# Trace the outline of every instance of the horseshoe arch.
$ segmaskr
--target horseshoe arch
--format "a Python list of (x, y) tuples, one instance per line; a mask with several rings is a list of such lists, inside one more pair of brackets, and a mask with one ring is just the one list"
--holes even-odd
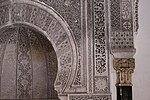
[(39, 31), (43, 34), (42, 35), (46, 36), (49, 41), (51, 42), (54, 49), (56, 53), (58, 62), (58, 72), (57, 77), (55, 83), (55, 87), (58, 92), (60, 94), (66, 91), (64, 90), (71, 85), (71, 83), (73, 80), (74, 75), (76, 71), (76, 61), (77, 57), (76, 52), (76, 44), (72, 35), (72, 33), (69, 27), (63, 18), (52, 8), (42, 3), (37, 1), (25, 0), (24, 1), (20, 0), (4, 0), (0, 5), (1, 14), (0, 15), (1, 22), (0, 23), (0, 30), (3, 29), (16, 25), (21, 25), (23, 24), (33, 28)]

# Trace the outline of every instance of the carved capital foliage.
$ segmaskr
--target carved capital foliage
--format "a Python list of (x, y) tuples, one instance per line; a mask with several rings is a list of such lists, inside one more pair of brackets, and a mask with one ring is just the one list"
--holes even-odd
[(116, 85), (125, 86), (131, 86), (132, 84), (132, 73), (134, 72), (135, 64), (135, 59), (133, 58), (116, 58), (113, 60), (113, 64), (115, 71), (116, 69), (117, 79)]

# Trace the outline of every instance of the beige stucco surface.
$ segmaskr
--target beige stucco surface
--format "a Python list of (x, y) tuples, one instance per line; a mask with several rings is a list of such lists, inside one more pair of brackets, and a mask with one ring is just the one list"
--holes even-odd
[(133, 75), (133, 85), (134, 83), (133, 90), (133, 100), (150, 100), (150, 68), (150, 0), (140, 0), (139, 5), (139, 25), (140, 25), (138, 33), (135, 39), (135, 46), (137, 50), (135, 55), (136, 61), (136, 66), (135, 71)]

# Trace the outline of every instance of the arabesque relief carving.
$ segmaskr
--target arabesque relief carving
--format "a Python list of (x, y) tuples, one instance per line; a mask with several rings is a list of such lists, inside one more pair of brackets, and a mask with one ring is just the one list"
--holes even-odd
[[(51, 69), (52, 68), (47, 68), (47, 78), (52, 79), (51, 75), (53, 74), (57, 75), (56, 81), (47, 80), (47, 84), (45, 84), (45, 88), (47, 85), (47, 93), (43, 92), (45, 94), (49, 97), (58, 94), (52, 91), (48, 86), (54, 86), (58, 93), (60, 100), (111, 100), (111, 83), (110, 85), (111, 67), (113, 67), (116, 71), (117, 77), (117, 81), (116, 85), (132, 86), (132, 74), (134, 71), (135, 65), (135, 61), (133, 57), (135, 53), (134, 42), (134, 33), (136, 33), (138, 29), (138, 0), (0, 0), (0, 73), (1, 73), (5, 64), (3, 61), (9, 54), (5, 55), (5, 52), (9, 51), (9, 46), (13, 45), (11, 49), (14, 52), (11, 53), (12, 57), (10, 56), (11, 62), (16, 63), (16, 78), (17, 82), (15, 86), (11, 91), (16, 87), (16, 98), (26, 98), (24, 97), (32, 98), (35, 92), (40, 97), (41, 94), (37, 91), (32, 89), (35, 84), (33, 84), (34, 80), (32, 75), (34, 70), (33, 67), (37, 65), (30, 60), (37, 60), (36, 53), (41, 53), (42, 50), (46, 50), (42, 52), (47, 52), (50, 47), (49, 43), (43, 40), (47, 39), (52, 45), (51, 45), (55, 50), (44, 57), (40, 56), (42, 59), (41, 64), (45, 60), (50, 62), (45, 63), (48, 66), (52, 65), (56, 66), (56, 63), (58, 63), (58, 70), (54, 69), (54, 74)], [(24, 26), (28, 27), (39, 32), (44, 38), (37, 34), (34, 34), (31, 30), (27, 30), (23, 28)], [(3, 35), (3, 31), (7, 29), (11, 30), (13, 26), (16, 27), (13, 31), (6, 32)], [(56, 56), (55, 61), (52, 61), (54, 55), (54, 51), (56, 52)], [(5, 82), (3, 77), (0, 77), (0, 80), (3, 80), (2, 84), (4, 85)], [(14, 53), (16, 46), (17, 48), (17, 54)], [(113, 65), (109, 62), (113, 60)], [(26, 65), (26, 68), (21, 67)], [(19, 36), (17, 32), (21, 33)], [(110, 55), (114, 56), (112, 59)], [(39, 74), (35, 76), (40, 77)], [(19, 26), (19, 31), (15, 31), (18, 29)], [(7, 75), (6, 72), (3, 76)], [(37, 51), (40, 48), (41, 51)], [(15, 71), (14, 69), (11, 71)], [(38, 81), (36, 81), (39, 85)], [(18, 60), (11, 60), (16, 59)]]

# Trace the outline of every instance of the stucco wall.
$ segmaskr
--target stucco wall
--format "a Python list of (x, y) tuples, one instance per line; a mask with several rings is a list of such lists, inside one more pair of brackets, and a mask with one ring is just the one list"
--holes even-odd
[(150, 0), (140, 0), (139, 5), (139, 25), (140, 25), (138, 33), (135, 39), (135, 46), (137, 50), (135, 56), (136, 62), (136, 66), (135, 71), (133, 75), (133, 85), (134, 83), (133, 90), (133, 94), (134, 100), (150, 100)]

